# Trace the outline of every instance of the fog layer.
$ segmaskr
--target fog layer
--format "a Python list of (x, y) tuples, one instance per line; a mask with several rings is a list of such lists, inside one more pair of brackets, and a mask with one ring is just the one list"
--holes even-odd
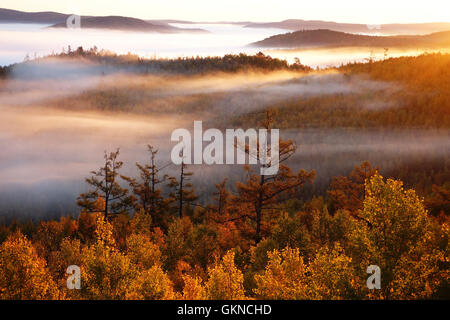
[[(33, 217), (67, 213), (76, 215), (78, 211), (75, 205), (77, 194), (88, 189), (83, 179), (102, 165), (103, 152), (121, 148), (120, 158), (125, 162), (122, 174), (135, 175), (134, 165), (136, 161), (145, 162), (148, 158), (145, 145), (150, 144), (160, 149), (157, 160), (159, 165), (166, 167), (162, 173), (176, 175), (179, 168), (170, 164), (170, 150), (176, 143), (170, 141), (172, 131), (177, 128), (192, 129), (194, 120), (203, 120), (206, 127), (219, 119), (225, 127), (234, 116), (260, 109), (286, 100), (318, 95), (400, 90), (401, 86), (341, 75), (334, 72), (306, 74), (283, 72), (264, 74), (219, 74), (204, 76), (135, 75), (118, 70), (105, 74), (99, 66), (79, 61), (51, 61), (25, 64), (14, 70), (12, 78), (0, 83), (0, 215), (13, 216), (29, 215)], [(449, 131), (398, 130), (390, 131), (377, 130), (316, 129), (280, 131), (283, 138), (292, 138), (298, 146), (297, 155), (288, 163), (295, 169), (315, 169), (318, 174), (315, 185), (324, 187), (332, 175), (345, 174), (355, 165), (364, 160), (369, 160), (387, 170), (393, 164), (407, 164), (418, 157), (424, 161), (439, 161), (450, 158), (448, 152)], [(202, 201), (210, 199), (213, 185), (227, 176), (231, 185), (244, 177), (241, 165), (217, 166), (190, 166), (189, 170), (194, 172), (193, 182)], [(371, 101), (371, 105), (361, 104), (361, 108), (375, 108), (377, 101)], [(396, 107), (380, 101), (383, 107), (392, 108)], [(115, 104), (117, 109), (110, 109), (111, 104)]]

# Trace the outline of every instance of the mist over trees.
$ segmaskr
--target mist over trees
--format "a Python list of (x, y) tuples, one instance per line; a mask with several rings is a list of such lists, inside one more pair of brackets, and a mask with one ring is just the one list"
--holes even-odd
[[(271, 215), (259, 217), (264, 223), (264, 234), (256, 229), (258, 221), (240, 219), (238, 211), (250, 213), (248, 205), (239, 199), (248, 197), (241, 193), (232, 196), (231, 200), (221, 204), (220, 215), (216, 207), (185, 207), (181, 218), (176, 210), (158, 208), (154, 211), (132, 209), (129, 213), (111, 211), (105, 216), (106, 201), (99, 195), (94, 212), (87, 206), (77, 219), (63, 217), (58, 221), (42, 221), (37, 224), (16, 224), (1, 227), (0, 266), (0, 298), (5, 299), (242, 299), (246, 298), (269, 299), (407, 299), (448, 297), (448, 285), (449, 275), (446, 261), (448, 254), (448, 211), (439, 220), (428, 213), (422, 200), (410, 189), (403, 189), (401, 181), (381, 177), (376, 170), (368, 174), (362, 185), (365, 189), (362, 201), (356, 196), (350, 210), (339, 208), (340, 199), (315, 198), (304, 203), (299, 209), (289, 200), (272, 204)], [(382, 269), (382, 290), (370, 291), (365, 286), (365, 269), (374, 262)], [(65, 287), (65, 268), (73, 264), (81, 266), (82, 290), (70, 290)], [(18, 279), (15, 273), (30, 269), (29, 265), (36, 269), (32, 278)], [(346, 188), (342, 178), (331, 187), (330, 194), (336, 195)], [(334, 214), (330, 214), (327, 208), (329, 202), (336, 202)], [(361, 168), (367, 168), (370, 164), (363, 163)]]
[[(383, 178), (368, 162), (364, 162), (347, 177), (333, 178), (327, 197), (317, 197), (299, 203), (291, 191), (314, 179), (314, 172), (301, 171), (295, 175), (287, 165), (280, 164), (280, 172), (267, 177), (257, 175), (244, 166), (248, 173), (247, 181), (237, 183), (237, 192), (228, 191), (225, 181), (216, 185), (215, 202), (204, 206), (196, 206), (193, 186), (181, 183), (174, 177), (159, 178), (155, 147), (148, 146), (149, 163), (136, 165), (140, 179), (120, 176), (119, 150), (104, 155), (105, 165), (85, 180), (93, 189), (79, 198), (81, 213), (78, 218), (63, 217), (59, 220), (43, 221), (37, 223), (16, 223), (0, 227), (0, 299), (313, 299), (399, 299), (448, 298), (448, 211), (441, 210), (437, 216), (429, 213), (442, 209), (442, 200), (427, 203), (435, 206), (428, 212), (422, 199), (411, 189), (404, 189), (401, 180)], [(382, 289), (373, 291), (365, 287), (366, 267), (372, 264), (378, 264), (382, 271)], [(81, 268), (82, 290), (69, 290), (65, 285), (65, 267), (76, 264)], [(281, 159), (287, 159), (296, 151), (292, 141), (280, 141)], [(165, 178), (175, 190), (165, 197), (160, 187)], [(18, 279), (15, 275), (31, 268), (36, 268), (32, 278)], [(271, 128), (273, 114), (268, 111), (264, 127)], [(186, 164), (179, 165), (181, 181), (186, 178)], [(119, 177), (129, 185), (130, 189), (119, 185)], [(439, 198), (443, 191), (437, 186), (433, 189)]]
[[(388, 168), (363, 160), (354, 168), (349, 164), (362, 157), (360, 151), (350, 148), (352, 142), (370, 131), (359, 130), (369, 128), (381, 131), (406, 128), (414, 131), (441, 128), (436, 134), (448, 139), (449, 113), (449, 56), (437, 54), (352, 64), (326, 72), (339, 73), (339, 80), (350, 82), (368, 78), (399, 85), (401, 90), (387, 90), (370, 82), (370, 91), (322, 92), (314, 96), (291, 96), (283, 101), (270, 101), (268, 108), (250, 109), (226, 118), (222, 112), (209, 120), (220, 127), (229, 126), (295, 129), (311, 126), (327, 136), (329, 128), (339, 128), (346, 132), (346, 145), (338, 144), (331, 134), (327, 139), (295, 140), (288, 137), (280, 139), (280, 167), (277, 174), (262, 176), (250, 166), (243, 166), (244, 179), (207, 180), (209, 173), (196, 172), (204, 184), (196, 183), (193, 166), (166, 164), (161, 158), (162, 145), (148, 145), (144, 161), (129, 160), (133, 173), (126, 174), (119, 149), (104, 153), (102, 161), (85, 173), (87, 191), (71, 200), (79, 206), (77, 215), (35, 220), (14, 219), (0, 225), (0, 299), (328, 299), (449, 299), (449, 260), (450, 166), (445, 148), (438, 144), (430, 158), (420, 152), (399, 153), (408, 148), (407, 141), (393, 143), (383, 136), (378, 143), (388, 145), (394, 157), (380, 154)], [(159, 70), (194, 81), (201, 73), (220, 72), (231, 73), (276, 70), (314, 73), (308, 68), (263, 56), (232, 55), (219, 58), (203, 58), (145, 61), (131, 55), (127, 57), (80, 48), (58, 55), (63, 59), (82, 58), (142, 71)], [(81, 99), (58, 98), (48, 103), (69, 109), (75, 104), (90, 101), (100, 110), (114, 100), (118, 118), (139, 107), (148, 82), (139, 91), (102, 85), (75, 96)], [(68, 265), (79, 265), (81, 273), (81, 290), (69, 290), (66, 285)], [(378, 265), (381, 270), (381, 289), (369, 290), (366, 285), (368, 265)], [(360, 103), (374, 98), (387, 98), (400, 103), (393, 108), (357, 108)], [(220, 97), (228, 99), (225, 88), (222, 92), (187, 94), (205, 102), (199, 107), (206, 109)], [(182, 95), (183, 116), (192, 112), (196, 104)], [(322, 165), (324, 161), (335, 167), (346, 165), (341, 175)], [(433, 143), (433, 139), (418, 140), (416, 144)], [(336, 147), (329, 154), (319, 146)], [(302, 148), (310, 147), (313, 152), (307, 154)], [(297, 131), (309, 139), (308, 131)], [(315, 81), (308, 78), (287, 81)], [(318, 180), (319, 174), (325, 175), (327, 179)], [(93, 150), (101, 156), (101, 150)]]

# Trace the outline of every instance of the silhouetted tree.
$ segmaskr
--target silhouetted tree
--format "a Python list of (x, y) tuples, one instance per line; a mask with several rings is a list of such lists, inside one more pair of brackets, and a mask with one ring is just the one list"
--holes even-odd
[(217, 202), (217, 207), (215, 208), (218, 214), (221, 215), (224, 211), (225, 210), (228, 203), (229, 197), (230, 195), (227, 189), (226, 190), (226, 185), (227, 179), (225, 179), (219, 184), (215, 184), (217, 191), (213, 193), (214, 197), (214, 198)]
[(189, 177), (194, 173), (190, 172), (186, 172), (187, 165), (182, 161), (180, 169), (179, 181), (174, 177), (168, 177), (169, 180), (168, 187), (173, 189), (173, 192), (170, 193), (170, 198), (173, 202), (177, 203), (176, 208), (180, 219), (183, 215), (183, 205), (186, 203), (191, 203), (197, 199), (194, 191), (193, 186), (189, 181)]
[(116, 151), (109, 154), (105, 151), (104, 158), (104, 166), (96, 171), (92, 171), (93, 176), (89, 178), (86, 178), (86, 181), (92, 189), (86, 193), (80, 195), (77, 202), (80, 207), (89, 212), (99, 212), (96, 202), (98, 198), (103, 198), (104, 202), (104, 208), (100, 211), (104, 213), (105, 218), (108, 218), (109, 214), (116, 214), (126, 212), (133, 202), (133, 197), (128, 194), (128, 189), (121, 187), (117, 180), (119, 173), (119, 171), (123, 164), (123, 162), (118, 160), (119, 150), (118, 148)]
[[(270, 205), (275, 204), (280, 195), (291, 192), (304, 185), (308, 181), (312, 182), (315, 177), (315, 171), (308, 172), (301, 170), (295, 175), (290, 168), (282, 163), (289, 159), (296, 151), (296, 146), (292, 140), (285, 140), (279, 139), (279, 169), (277, 173), (270, 175), (257, 174), (247, 166), (243, 167), (247, 172), (247, 179), (245, 183), (237, 182), (238, 196), (233, 200), (239, 204), (246, 204), (254, 210), (252, 214), (243, 213), (243, 217), (251, 218), (256, 224), (255, 237), (256, 244), (261, 240), (261, 227), (264, 210), (270, 209)], [(274, 112), (267, 110), (265, 119), (262, 124), (263, 128), (270, 130), (274, 122)], [(272, 163), (262, 164), (263, 167), (271, 167)], [(246, 144), (245, 151), (250, 154), (250, 148)], [(259, 143), (256, 149), (259, 150)], [(271, 149), (268, 144), (267, 149)]]
[(128, 182), (133, 192), (137, 197), (133, 203), (133, 205), (138, 212), (142, 208), (146, 214), (152, 215), (152, 220), (158, 225), (162, 225), (162, 216), (165, 210), (167, 210), (168, 204), (162, 195), (162, 190), (157, 186), (166, 180), (164, 176), (161, 180), (159, 176), (159, 170), (156, 163), (156, 156), (159, 151), (152, 146), (148, 144), (148, 150), (150, 154), (150, 163), (143, 165), (136, 162), (136, 166), (139, 172), (139, 177), (137, 178), (122, 176), (121, 177)]

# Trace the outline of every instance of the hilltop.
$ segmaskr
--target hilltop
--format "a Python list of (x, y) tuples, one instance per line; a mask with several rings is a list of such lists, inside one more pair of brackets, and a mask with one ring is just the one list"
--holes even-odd
[[(139, 19), (120, 16), (104, 16), (102, 17), (81, 17), (81, 27), (84, 28), (105, 29), (112, 30), (131, 31), (146, 32), (169, 33), (192, 32), (207, 32), (206, 30), (189, 28), (187, 29), (170, 26), (168, 23), (153, 23)], [(66, 28), (66, 22), (51, 25), (51, 28)]]
[[(115, 30), (128, 31), (148, 32), (167, 33), (209, 33), (205, 30), (196, 28), (182, 28), (171, 26), (168, 21), (154, 22), (129, 17), (119, 16), (81, 16), (81, 28), (89, 28)], [(66, 22), (70, 15), (54, 12), (26, 12), (0, 8), (0, 23), (33, 23), (50, 25), (51, 28), (66, 28)]]
[(334, 31), (326, 29), (318, 30), (306, 30), (272, 36), (261, 41), (250, 44), (251, 46), (260, 47), (283, 48), (297, 48), (320, 47), (359, 47), (363, 46), (378, 47), (438, 47), (450, 47), (450, 31), (440, 32), (427, 35), (395, 36), (377, 36), (359, 35)]
[(0, 23), (31, 23), (52, 24), (61, 23), (65, 21), (69, 16), (68, 14), (64, 14), (55, 12), (24, 12), (15, 10), (0, 8)]
[(339, 23), (330, 21), (291, 19), (278, 22), (254, 23), (248, 23), (245, 27), (250, 28), (277, 28), (294, 31), (305, 30), (327, 29), (336, 31), (352, 33), (379, 34), (389, 35), (398, 34), (426, 34), (450, 30), (450, 23), (443, 22), (429, 23), (399, 24), (389, 24), (371, 25), (365, 24)]

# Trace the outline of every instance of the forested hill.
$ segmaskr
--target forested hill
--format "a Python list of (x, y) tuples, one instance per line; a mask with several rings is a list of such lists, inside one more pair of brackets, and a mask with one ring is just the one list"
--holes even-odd
[(341, 23), (330, 21), (313, 20), (291, 19), (277, 22), (253, 23), (249, 23), (244, 26), (247, 28), (277, 28), (294, 31), (303, 30), (309, 30), (328, 29), (341, 32), (358, 33), (368, 33), (389, 35), (412, 34), (427, 34), (450, 30), (450, 23), (446, 22), (402, 24), (387, 24), (373, 25), (349, 23)]
[[(343, 75), (343, 83), (351, 83), (356, 79), (371, 79), (388, 85), (389, 90), (372, 88), (361, 92), (353, 91), (346, 94), (324, 94), (320, 96), (303, 97), (288, 100), (272, 105), (279, 111), (276, 126), (283, 129), (294, 128), (407, 128), (450, 129), (450, 54), (436, 54), (426, 54), (416, 57), (401, 57), (363, 63), (351, 63), (339, 68), (339, 73)], [(234, 125), (252, 127), (261, 121), (264, 116), (263, 109), (246, 114), (237, 116), (234, 120)]]
[[(188, 28), (190, 29), (177, 28), (165, 23), (153, 23), (139, 19), (129, 17), (117, 16), (104, 16), (100, 17), (81, 17), (81, 26), (82, 28), (115, 30), (126, 31), (148, 32), (167, 33), (179, 33), (183, 32), (202, 33), (207, 33), (208, 31), (200, 29)], [(66, 28), (66, 22), (51, 25), (51, 28)]]
[(359, 47), (363, 46), (376, 47), (411, 47), (415, 48), (420, 47), (450, 47), (450, 31), (439, 32), (426, 35), (402, 36), (377, 36), (359, 35), (334, 31), (326, 29), (312, 30), (300, 31), (272, 36), (263, 40), (251, 44), (251, 46), (260, 47), (287, 48), (324, 47)]
[[(128, 72), (140, 74), (181, 74), (185, 75), (192, 74), (202, 74), (218, 72), (230, 73), (239, 72), (251, 72), (290, 71), (307, 72), (313, 70), (309, 67), (299, 63), (289, 64), (287, 61), (275, 58), (259, 53), (255, 55), (239, 54), (230, 54), (222, 56), (197, 57), (193, 57), (170, 59), (146, 59), (134, 54), (120, 55), (104, 50), (99, 50), (95, 47), (87, 50), (79, 47), (73, 51), (70, 47), (62, 53), (50, 55), (45, 57), (34, 60), (3, 67), (0, 67), (0, 78), (8, 77), (15, 70), (36, 66), (48, 62), (52, 63), (75, 62), (90, 62), (90, 72), (95, 72), (99, 75), (103, 75), (116, 72)], [(40, 72), (40, 77), (44, 76), (45, 72)]]
[[(207, 33), (208, 31), (197, 28), (182, 28), (171, 26), (167, 21), (146, 21), (134, 18), (122, 16), (81, 16), (81, 28), (88, 28), (104, 29), (113, 30), (146, 32), (169, 33)], [(51, 25), (52, 28), (66, 28), (66, 22), (70, 14), (66, 14), (55, 12), (26, 12), (15, 10), (0, 8), (0, 23), (27, 23)]]
[(65, 22), (69, 15), (55, 12), (26, 12), (8, 9), (0, 8), (0, 23), (26, 23), (49, 24), (54, 24), (58, 23)]
[[(450, 95), (450, 54), (434, 53), (430, 54), (425, 54), (415, 57), (403, 57), (393, 58), (377, 61), (372, 61), (369, 63), (350, 63), (339, 68), (340, 71), (353, 74), (367, 74), (374, 79), (383, 81), (400, 82), (407, 85), (417, 91), (422, 92), (426, 90), (434, 92), (439, 91), (441, 97), (445, 94)], [(450, 107), (450, 103), (446, 102), (447, 107)], [(450, 110), (449, 108), (447, 114)]]

